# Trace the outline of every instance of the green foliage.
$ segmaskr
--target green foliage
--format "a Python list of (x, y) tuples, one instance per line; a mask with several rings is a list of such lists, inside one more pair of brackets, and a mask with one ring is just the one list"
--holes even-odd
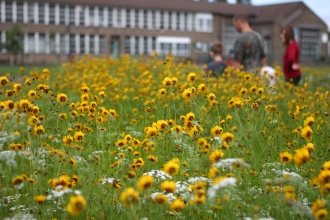
[(11, 30), (6, 33), (6, 41), (4, 45), (3, 46), (7, 51), (8, 53), (16, 55), (22, 50), (22, 39), (23, 35), (22, 35), (20, 27), (18, 24), (14, 24), (11, 29)]

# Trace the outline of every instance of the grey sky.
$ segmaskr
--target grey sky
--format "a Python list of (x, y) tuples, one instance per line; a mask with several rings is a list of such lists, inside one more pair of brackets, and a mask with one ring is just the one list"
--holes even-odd
[[(330, 31), (330, 0), (302, 0), (307, 6), (325, 22), (328, 26), (328, 30)], [(275, 4), (291, 2), (297, 2), (297, 0), (251, 0), (253, 5), (258, 5)], [(230, 3), (234, 3), (237, 1), (235, 0), (229, 0)]]

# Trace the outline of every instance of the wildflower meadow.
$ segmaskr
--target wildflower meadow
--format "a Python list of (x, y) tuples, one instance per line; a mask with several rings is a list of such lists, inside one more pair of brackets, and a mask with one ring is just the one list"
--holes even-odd
[(329, 219), (330, 179), (330, 132), (329, 109), (330, 93), (329, 86), (330, 69), (315, 70), (311, 68), (302, 71), (308, 74), (298, 87), (284, 82), (281, 67), (276, 68), (276, 86), (270, 87), (264, 74), (248, 73), (228, 67), (220, 78), (205, 76), (203, 70), (195, 65), (169, 57), (162, 59), (155, 57), (135, 59), (125, 55), (117, 59), (85, 57), (71, 63), (66, 63), (55, 71), (46, 68), (39, 71), (24, 72), (24, 68), (12, 73), (0, 76), (0, 219), (9, 219), (176, 219)]

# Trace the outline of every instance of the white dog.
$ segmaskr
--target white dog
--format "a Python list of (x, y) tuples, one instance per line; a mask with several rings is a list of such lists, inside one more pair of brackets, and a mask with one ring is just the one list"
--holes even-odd
[(273, 87), (275, 86), (276, 82), (276, 76), (275, 71), (276, 73), (275, 69), (269, 66), (265, 66), (261, 68), (260, 77), (261, 80), (267, 79), (270, 86)]

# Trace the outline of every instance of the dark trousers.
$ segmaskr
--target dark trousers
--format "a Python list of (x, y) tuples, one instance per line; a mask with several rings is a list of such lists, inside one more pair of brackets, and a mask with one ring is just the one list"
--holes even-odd
[(301, 78), (301, 76), (297, 76), (299, 77), (290, 78), (286, 78), (285, 81), (288, 82), (292, 83), (293, 85), (297, 86)]

